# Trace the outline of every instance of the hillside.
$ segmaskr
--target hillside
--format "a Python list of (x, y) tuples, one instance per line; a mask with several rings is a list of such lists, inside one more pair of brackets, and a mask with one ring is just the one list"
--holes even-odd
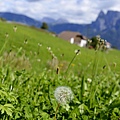
[[(10, 59), (11, 63), (8, 58), (8, 63), (1, 64), (6, 66), (9, 62), (9, 65), (13, 65), (15, 69), (18, 63), (19, 65), (20, 59), (18, 59), (17, 64), (16, 62), (14, 66), (12, 63), (15, 62), (11, 60), (12, 59), (17, 58), (21, 55), (23, 60), (25, 59), (26, 61), (26, 65), (23, 64), (20, 69), (22, 69), (26, 66), (30, 70), (37, 71), (41, 71), (45, 68), (52, 68), (56, 69), (56, 67), (60, 67), (60, 69), (64, 71), (67, 67), (68, 65), (75, 55), (75, 50), (80, 49), (81, 53), (80, 55), (76, 56), (76, 57), (72, 64), (70, 69), (75, 72), (80, 73), (84, 69), (86, 69), (86, 72), (90, 73), (92, 68), (96, 53), (94, 50), (90, 50), (85, 48), (81, 48), (76, 45), (72, 45), (66, 41), (63, 40), (53, 36), (51, 33), (44, 31), (35, 28), (22, 25), (13, 23), (1, 22), (0, 23), (0, 28), (1, 26), (0, 33), (0, 46), (1, 50), (0, 54), (2, 55), (0, 59), (7, 59), (6, 53), (9, 57), (11, 51), (18, 53), (14, 55), (16, 56)], [(120, 61), (119, 63), (120, 55), (119, 57), (120, 52), (116, 50), (111, 50), (107, 53), (99, 52), (98, 58), (99, 68), (100, 71), (103, 67), (105, 65), (109, 67), (114, 70), (118, 71), (120, 68)], [(17, 25), (17, 30), (18, 31), (14, 32), (13, 27)], [(113, 67), (115, 62), (116, 68)], [(87, 68), (89, 64), (89, 69), (87, 69)], [(55, 58), (54, 60), (51, 58)], [(25, 63), (22, 61), (21, 61), (21, 62)], [(29, 65), (27, 65), (28, 62)]]
[[(75, 45), (72, 45), (66, 41), (63, 40), (56, 37), (52, 34), (46, 31), (39, 29), (18, 24), (5, 22), (0, 22), (0, 86), (0, 120), (53, 120), (93, 120), (91, 119), (100, 120), (118, 120), (120, 117), (120, 55), (120, 51), (112, 49), (112, 50), (104, 52), (85, 48), (81, 48)], [(75, 54), (75, 49), (77, 51)], [(80, 49), (80, 55), (79, 52)]]

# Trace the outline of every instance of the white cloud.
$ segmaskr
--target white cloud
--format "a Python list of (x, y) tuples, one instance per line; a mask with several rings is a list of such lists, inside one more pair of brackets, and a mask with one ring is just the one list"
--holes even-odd
[(6, 11), (18, 13), (27, 15), (35, 19), (39, 20), (43, 18), (44, 17), (50, 17), (55, 19), (62, 18), (69, 20), (70, 22), (79, 23), (90, 23), (90, 22), (95, 20), (99, 12), (102, 10), (105, 12), (108, 10), (115, 10), (120, 11), (120, 0), (68, 0), (70, 1), (66, 0), (0, 0), (0, 11)]
[(33, 2), (40, 1), (42, 0), (28, 0), (26, 1)]

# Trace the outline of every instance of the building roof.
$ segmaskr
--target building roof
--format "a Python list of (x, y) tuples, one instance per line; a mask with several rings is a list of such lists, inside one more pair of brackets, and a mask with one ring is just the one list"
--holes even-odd
[(72, 38), (76, 37), (78, 35), (82, 35), (78, 32), (66, 31), (61, 32), (59, 35), (58, 33), (58, 37), (59, 37), (65, 40), (70, 40)]
[(86, 37), (82, 35), (78, 32), (68, 31), (65, 31), (61, 32), (59, 35), (58, 33), (58, 37), (63, 39), (66, 40), (70, 41), (71, 38), (75, 38), (78, 37), (82, 39), (86, 39)]

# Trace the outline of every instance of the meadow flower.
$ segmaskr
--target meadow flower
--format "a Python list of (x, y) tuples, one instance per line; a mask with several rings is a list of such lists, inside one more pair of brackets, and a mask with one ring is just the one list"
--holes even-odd
[(37, 55), (37, 52), (34, 52), (34, 55)]
[(51, 49), (51, 47), (47, 47), (47, 50), (50, 51)]
[(39, 62), (42, 60), (38, 59), (36, 60)]
[(30, 51), (31, 56), (32, 55), (32, 51)]
[(76, 65), (72, 63), (71, 65), (74, 67)]
[(17, 26), (14, 26), (13, 29), (15, 33), (17, 30)]
[(87, 79), (87, 80), (90, 84), (92, 81), (92, 79), (88, 78)]
[(39, 44), (37, 45), (41, 47), (43, 45), (41, 43), (37, 43)]
[(92, 40), (88, 39), (88, 43), (92, 43)]
[(114, 62), (113, 61), (113, 66), (116, 67), (116, 63)]
[(26, 38), (24, 41), (24, 44), (27, 44), (28, 42)]
[(63, 57), (64, 55), (64, 53), (60, 55)]
[(75, 54), (78, 55), (80, 54), (80, 50), (75, 50)]
[(7, 33), (6, 32), (5, 37), (8, 38), (9, 34)]
[(73, 97), (73, 93), (71, 89), (69, 87), (63, 86), (59, 86), (61, 87), (57, 87), (54, 94), (55, 97), (59, 104), (60, 103), (62, 105), (67, 105), (71, 100), (72, 102)]

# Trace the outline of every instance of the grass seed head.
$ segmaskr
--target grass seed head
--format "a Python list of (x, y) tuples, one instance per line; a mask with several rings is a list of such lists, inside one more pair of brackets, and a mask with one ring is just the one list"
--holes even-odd
[(17, 30), (17, 26), (14, 26), (13, 29), (15, 33)]
[(9, 36), (9, 34), (7, 33), (5, 33), (5, 37), (8, 38)]
[(28, 40), (26, 38), (24, 41), (24, 44), (27, 44), (28, 42)]
[(78, 49), (79, 50), (75, 50), (75, 54), (78, 55), (80, 54), (80, 50)]

